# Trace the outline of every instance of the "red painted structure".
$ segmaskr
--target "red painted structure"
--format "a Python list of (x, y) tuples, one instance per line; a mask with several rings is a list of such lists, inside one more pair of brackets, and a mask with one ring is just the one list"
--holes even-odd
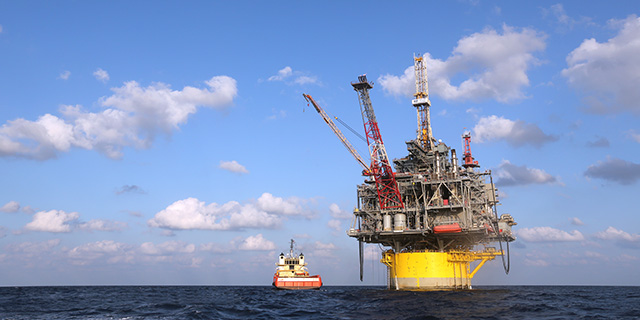
[(277, 288), (280, 289), (298, 290), (305, 289), (318, 289), (322, 287), (322, 281), (319, 275), (310, 276), (294, 277), (279, 277), (277, 273), (274, 276), (272, 285)]
[(398, 187), (393, 170), (390, 164), (381, 136), (377, 121), (371, 103), (368, 91), (374, 86), (367, 81), (366, 75), (362, 75), (358, 77), (359, 82), (351, 84), (359, 94), (359, 100), (364, 123), (364, 127), (369, 148), (371, 159), (370, 171), (376, 182), (379, 203), (382, 210), (389, 209), (403, 209), (404, 205)]
[(453, 224), (434, 226), (433, 230), (435, 234), (446, 233), (459, 233), (463, 231), (458, 223), (453, 223)]
[(466, 168), (473, 167), (479, 167), (478, 161), (474, 161), (474, 159), (472, 156), (470, 148), (470, 144), (471, 136), (469, 132), (465, 132), (462, 137), (464, 140), (464, 162), (462, 166)]

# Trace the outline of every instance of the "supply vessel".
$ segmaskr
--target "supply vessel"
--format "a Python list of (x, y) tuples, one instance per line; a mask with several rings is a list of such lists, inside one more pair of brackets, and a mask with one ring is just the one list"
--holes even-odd
[(305, 256), (301, 253), (299, 255), (295, 256), (293, 252), (294, 244), (294, 240), (291, 238), (290, 251), (286, 257), (283, 252), (279, 256), (276, 271), (274, 275), (272, 285), (279, 289), (299, 290), (302, 289), (318, 289), (322, 287), (322, 281), (320, 275), (316, 275), (310, 276), (306, 267)]
[(411, 104), (416, 108), (418, 126), (416, 138), (406, 142), (408, 156), (393, 160), (394, 171), (385, 149), (368, 91), (374, 87), (364, 74), (358, 77), (358, 81), (350, 83), (358, 95), (370, 157), (369, 164), (361, 157), (325, 112), (310, 95), (304, 94), (305, 99), (314, 106), (317, 111), (363, 168), (364, 183), (357, 186), (357, 205), (353, 212), (354, 217), (353, 224), (346, 234), (359, 241), (360, 281), (363, 276), (363, 247), (365, 243), (380, 244), (384, 249), (380, 262), (387, 266), (387, 284), (389, 289), (408, 290), (470, 289), (472, 278), (486, 262), (501, 256), (505, 273), (509, 272), (509, 243), (516, 239), (512, 232), (512, 226), (517, 224), (510, 214), (498, 215), (497, 208), (499, 200), (490, 170), (480, 171), (480, 166), (471, 153), (471, 132), (464, 132), (462, 136), (464, 151), (460, 163), (455, 150), (434, 137), (431, 126), (426, 64), (422, 56), (414, 57), (416, 92)]

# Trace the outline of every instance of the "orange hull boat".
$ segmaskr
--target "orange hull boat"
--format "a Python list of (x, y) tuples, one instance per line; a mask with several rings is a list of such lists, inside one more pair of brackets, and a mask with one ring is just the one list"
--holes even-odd
[(310, 276), (290, 277), (279, 277), (276, 272), (273, 279), (273, 286), (279, 289), (297, 290), (310, 289), (318, 289), (322, 287), (322, 281), (319, 275)]

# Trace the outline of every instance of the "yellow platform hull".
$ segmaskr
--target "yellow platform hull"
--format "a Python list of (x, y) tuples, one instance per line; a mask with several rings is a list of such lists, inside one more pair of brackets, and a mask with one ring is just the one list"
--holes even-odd
[[(471, 279), (486, 261), (492, 260), (502, 253), (494, 251), (471, 252), (467, 251), (433, 252), (407, 252), (395, 253), (391, 250), (384, 252), (381, 260), (388, 268), (388, 288), (395, 290), (438, 290), (471, 289)], [(471, 262), (480, 260), (480, 263), (472, 271), (470, 267)]]

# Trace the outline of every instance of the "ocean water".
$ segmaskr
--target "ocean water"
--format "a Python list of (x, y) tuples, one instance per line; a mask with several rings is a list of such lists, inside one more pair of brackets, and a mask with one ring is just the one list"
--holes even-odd
[(478, 287), (472, 290), (460, 291), (434, 291), (428, 292), (390, 291), (383, 287), (340, 287), (326, 286), (319, 290), (285, 291), (265, 286), (59, 286), (55, 287), (0, 287), (0, 319), (282, 319), (509, 319), (640, 319), (640, 287), (576, 286), (510, 286)]

